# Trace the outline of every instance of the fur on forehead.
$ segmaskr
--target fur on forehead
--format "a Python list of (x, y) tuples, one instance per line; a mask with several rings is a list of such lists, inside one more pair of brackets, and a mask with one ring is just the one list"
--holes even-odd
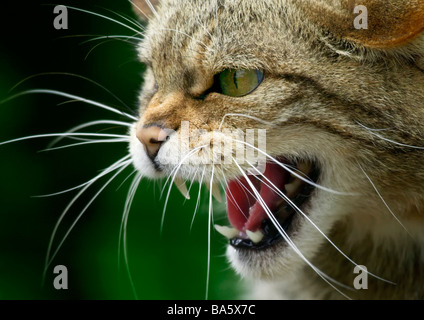
[[(288, 18), (284, 1), (276, 0), (249, 1), (237, 0), (215, 0), (207, 1), (197, 0), (185, 1), (163, 0), (158, 8), (159, 18), (154, 17), (150, 20), (145, 39), (140, 45), (139, 52), (141, 60), (150, 62), (166, 52), (166, 61), (175, 61), (188, 60), (191, 54), (193, 59), (201, 59), (204, 66), (212, 72), (219, 72), (226, 68), (263, 69), (270, 69), (275, 70), (277, 57), (280, 61), (284, 54), (285, 48), (284, 43), (298, 35), (291, 36), (288, 25), (292, 24)], [(276, 29), (288, 31), (275, 33)], [(268, 36), (272, 34), (272, 39)]]
[[(149, 22), (153, 25), (146, 34), (155, 39), (161, 29), (174, 29), (174, 37), (184, 37), (196, 26), (205, 32), (210, 31), (211, 24), (216, 24), (217, 31), (221, 30), (221, 34), (212, 34), (217, 42), (208, 45), (210, 51), (219, 50), (222, 54), (214, 60), (222, 62), (222, 67), (231, 67), (231, 61), (225, 61), (226, 57), (239, 55), (241, 51), (252, 58), (264, 53), (259, 61), (266, 67), (267, 58), (274, 54), (270, 50), (273, 45), (283, 50), (279, 37), (293, 37), (289, 41), (305, 40), (314, 38), (314, 45), (320, 40), (334, 52), (356, 58), (373, 60), (388, 56), (419, 60), (424, 54), (424, 0), (394, 0), (388, 3), (382, 0), (329, 0), (307, 0), (303, 1), (287, 0), (260, 0), (254, 1), (232, 0), (213, 0), (209, 1), (197, 0), (158, 0), (153, 2), (159, 13), (159, 18), (152, 16)], [(353, 22), (356, 16), (353, 9), (360, 4), (368, 8), (369, 28), (365, 30), (355, 30)], [(151, 56), (151, 43), (144, 43), (141, 47), (141, 56)], [(242, 61), (249, 63), (252, 59), (238, 59), (238, 63)], [(172, 42), (174, 46), (179, 41), (175, 38)], [(283, 35), (280, 30), (288, 30)], [(251, 68), (256, 65), (245, 65)], [(241, 37), (244, 33), (249, 37)], [(254, 52), (249, 52), (251, 46)], [(257, 47), (262, 48), (258, 53)], [(144, 4), (145, 0), (138, 0)], [(279, 29), (279, 34), (274, 31)]]

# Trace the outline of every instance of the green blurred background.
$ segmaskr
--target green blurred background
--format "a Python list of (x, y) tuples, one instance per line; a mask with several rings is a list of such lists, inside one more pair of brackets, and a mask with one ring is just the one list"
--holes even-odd
[[(33, 196), (53, 193), (81, 184), (127, 154), (127, 144), (101, 144), (41, 153), (52, 139), (37, 139), (0, 146), (0, 299), (135, 299), (123, 259), (118, 261), (119, 233), (124, 205), (131, 179), (125, 180), (133, 169), (127, 169), (96, 199), (74, 228), (48, 270), (44, 286), (41, 285), (44, 262), (50, 236), (58, 218), (76, 192), (48, 198), (37, 198)], [(19, 1), (1, 8), (0, 101), (26, 90), (40, 88), (60, 90), (107, 104), (128, 112), (127, 108), (105, 91), (80, 78), (56, 74), (31, 76), (48, 72), (64, 72), (84, 76), (99, 83), (118, 96), (135, 113), (137, 103), (137, 96), (142, 80), (143, 66), (137, 62), (134, 43), (115, 40), (83, 42), (98, 35), (133, 35), (132, 31), (110, 21), (85, 13), (69, 10), (69, 30), (56, 30), (53, 26), (53, 6), (34, 1), (26, 3)], [(138, 189), (128, 221), (127, 240), (129, 266), (138, 299), (204, 299), (206, 286), (208, 233), (207, 199), (204, 195), (200, 210), (191, 226), (199, 186), (193, 186), (191, 201), (185, 201), (173, 187), (163, 229), (160, 234), (160, 223), (165, 199), (159, 196), (164, 182), (143, 181)], [(79, 102), (67, 103), (68, 99), (50, 95), (37, 94), (23, 96), (0, 104), (0, 141), (36, 134), (62, 132), (84, 122), (102, 119), (128, 120), (120, 116)], [(225, 239), (212, 231), (209, 294), (210, 299), (236, 299), (238, 278), (228, 266), (225, 256)], [(124, 21), (109, 10), (135, 18), (130, 5), (126, 0), (73, 1), (59, 3), (94, 11)], [(63, 237), (80, 212), (107, 180), (95, 184), (72, 208), (58, 231), (58, 239)], [(66, 265), (69, 273), (69, 290), (55, 290), (53, 268), (57, 265)], [(226, 225), (224, 209), (215, 203), (214, 221)], [(94, 132), (125, 133), (125, 129), (104, 126), (93, 128)], [(13, 87), (26, 78), (18, 87)]]

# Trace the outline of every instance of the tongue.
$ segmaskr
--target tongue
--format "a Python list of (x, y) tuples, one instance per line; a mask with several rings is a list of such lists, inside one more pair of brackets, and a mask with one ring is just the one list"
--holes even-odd
[[(263, 175), (266, 177), (249, 175), (246, 179), (249, 179), (250, 183), (243, 177), (229, 182), (226, 191), (227, 207), (228, 217), (232, 226), (241, 231), (256, 231), (261, 227), (262, 221), (268, 217), (267, 213), (263, 207), (264, 203), (269, 208), (270, 212), (275, 212), (278, 208), (282, 201), (282, 197), (274, 190), (276, 188), (282, 191), (288, 179), (288, 173), (280, 165), (273, 163), (267, 163), (265, 171)], [(262, 199), (262, 205), (257, 199), (257, 192)], [(252, 191), (251, 183), (254, 187), (256, 192)]]

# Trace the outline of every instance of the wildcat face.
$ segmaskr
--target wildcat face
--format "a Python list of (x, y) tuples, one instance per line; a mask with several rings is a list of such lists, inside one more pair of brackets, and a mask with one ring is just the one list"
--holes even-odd
[[(423, 127), (424, 72), (418, 67), (424, 51), (420, 27), (395, 46), (370, 32), (366, 34), (331, 25), (351, 14), (346, 1), (334, 1), (331, 13), (320, 1), (309, 1), (309, 5), (292, 1), (178, 1), (166, 0), (151, 13), (144, 40), (139, 47), (140, 60), (149, 66), (140, 98), (140, 119), (132, 126), (130, 149), (134, 165), (142, 175), (154, 179), (171, 177), (188, 198), (183, 181), (198, 181), (206, 184), (216, 198), (220, 197), (217, 188), (225, 188), (229, 227), (215, 226), (219, 232), (231, 239), (226, 253), (235, 271), (256, 281), (253, 297), (268, 298), (294, 297), (315, 298), (337, 298), (347, 296), (357, 298), (423, 298), (424, 235), (422, 231), (424, 198)], [(264, 75), (253, 80), (259, 85), (243, 96), (233, 96), (223, 89), (222, 75), (231, 71), (235, 85), (245, 81), (246, 73)], [(353, 287), (355, 265), (364, 265), (369, 271), (368, 290), (347, 291), (340, 284)], [(246, 131), (266, 132), (266, 145), (248, 144), (233, 132)], [(258, 161), (236, 161), (236, 148), (252, 149), (266, 159), (266, 167)], [(218, 163), (223, 156), (213, 145), (224, 140), (231, 149), (226, 162)], [(141, 2), (136, 5), (146, 13), (146, 2)], [(414, 10), (423, 14), (424, 8), (421, 2)], [(376, 9), (379, 1), (369, 1), (368, 5)]]

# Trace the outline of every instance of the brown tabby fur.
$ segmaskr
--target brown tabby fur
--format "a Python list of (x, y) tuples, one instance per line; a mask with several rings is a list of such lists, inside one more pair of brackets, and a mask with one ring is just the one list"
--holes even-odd
[[(316, 189), (304, 211), (338, 248), (358, 264), (366, 266), (369, 272), (395, 283), (396, 285), (368, 276), (368, 289), (356, 290), (333, 285), (352, 299), (423, 299), (424, 295), (424, 38), (424, 0), (418, 0), (187, 0), (165, 0), (155, 3), (157, 13), (151, 11), (144, 1), (135, 1), (136, 11), (142, 9), (149, 21), (145, 37), (139, 47), (140, 59), (150, 66), (140, 100), (140, 126), (158, 124), (178, 131), (181, 121), (190, 121), (191, 128), (216, 130), (227, 113), (249, 114), (273, 124), (267, 125), (242, 117), (226, 117), (224, 128), (267, 128), (267, 152), (271, 155), (315, 161), (321, 169), (320, 184), (328, 188), (357, 195), (337, 195)], [(238, 252), (229, 246), (228, 256), (236, 271), (253, 281), (249, 286), (253, 291), (249, 297), (270, 299), (287, 298), (330, 299), (345, 298), (327, 283), (289, 247), (283, 243), (263, 252)], [(357, 275), (353, 273), (354, 265), (343, 256), (303, 217), (296, 220), (296, 232), (290, 236), (308, 261), (332, 278), (350, 287)], [(242, 98), (233, 98), (214, 93), (200, 97), (213, 83), (213, 76), (227, 68), (265, 70), (265, 80), (255, 92)], [(357, 4), (365, 5), (370, 13), (368, 30), (355, 30), (353, 9)], [(235, 165), (220, 165), (227, 179), (241, 176)], [(182, 177), (188, 179), (195, 168), (187, 166), (181, 172)], [(134, 142), (133, 149), (143, 148)], [(148, 164), (139, 163), (140, 170)]]

